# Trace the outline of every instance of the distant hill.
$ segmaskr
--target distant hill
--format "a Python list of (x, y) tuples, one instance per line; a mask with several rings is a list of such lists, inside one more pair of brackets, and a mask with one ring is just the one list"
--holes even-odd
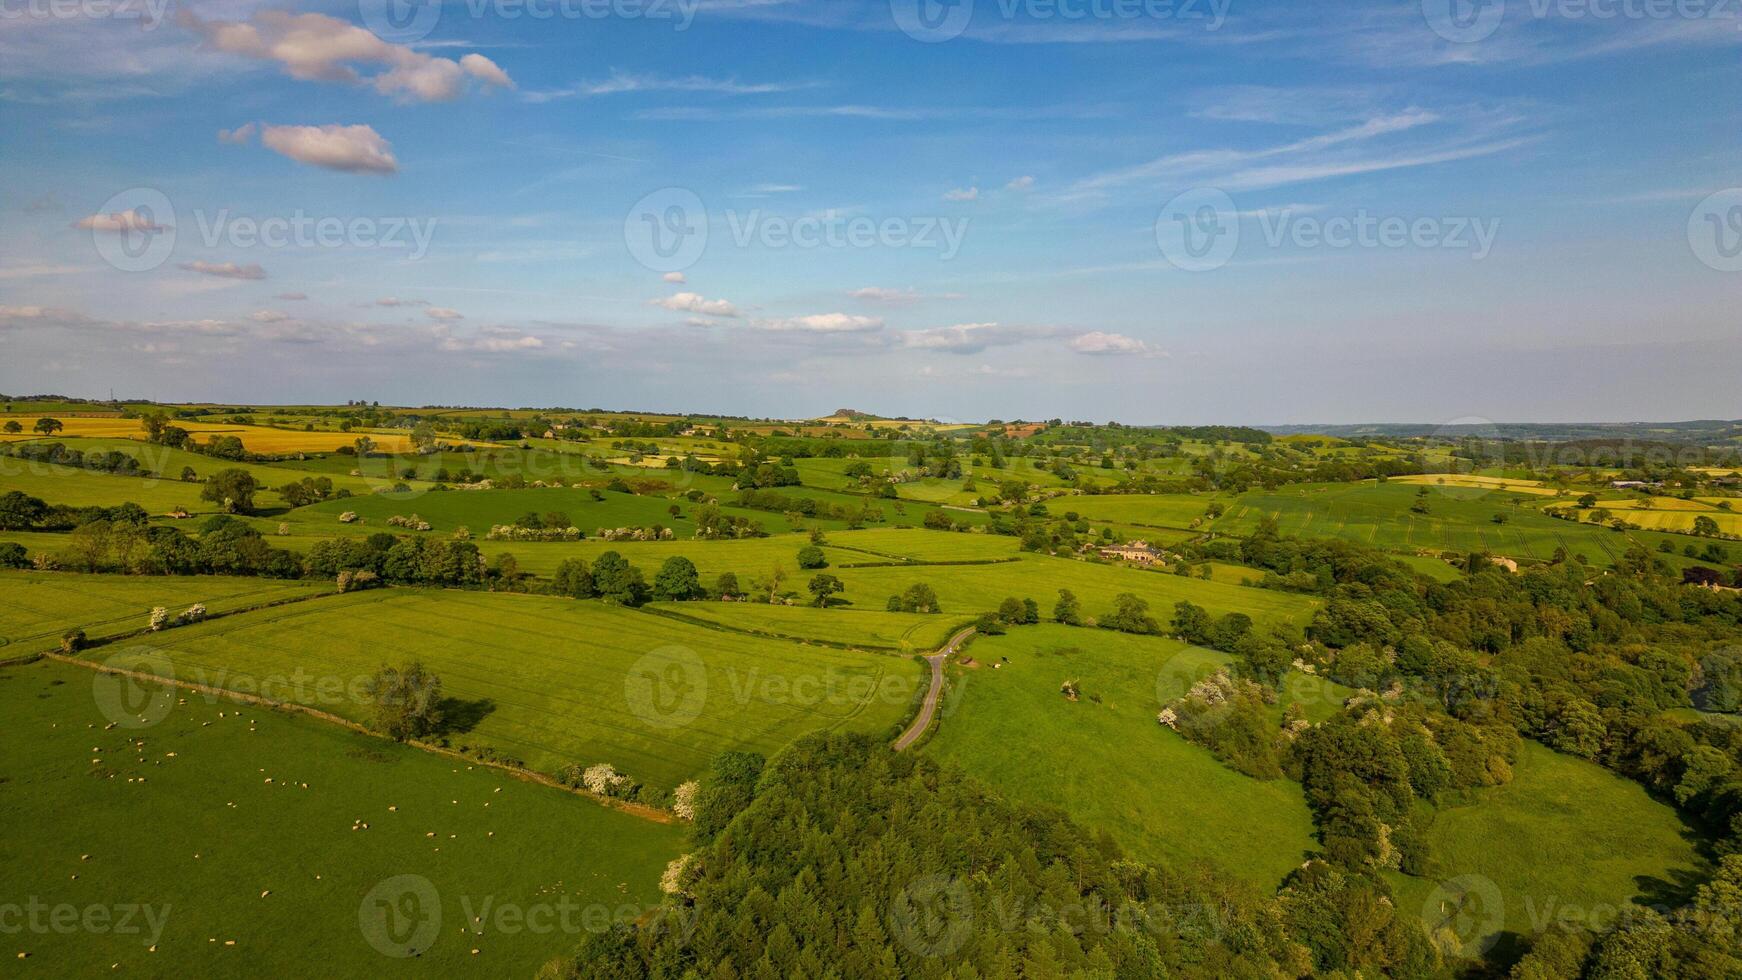
[(1525, 441), (1626, 440), (1718, 445), (1742, 443), (1742, 421), (1696, 420), (1679, 422), (1596, 423), (1492, 423), (1443, 425), (1408, 423), (1375, 423), (1324, 425), (1292, 425), (1262, 426), (1264, 430), (1280, 436), (1312, 434), (1348, 438), (1478, 437)]

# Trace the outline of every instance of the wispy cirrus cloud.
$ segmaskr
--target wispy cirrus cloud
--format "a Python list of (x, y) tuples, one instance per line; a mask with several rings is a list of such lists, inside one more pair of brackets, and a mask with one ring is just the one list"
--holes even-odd
[(744, 82), (734, 78), (721, 78), (698, 75), (676, 76), (614, 72), (604, 80), (579, 82), (565, 88), (523, 92), (521, 97), (527, 102), (542, 103), (568, 99), (655, 92), (700, 93), (734, 96), (776, 94), (817, 87), (818, 82)]
[(241, 280), (262, 280), (268, 278), (265, 270), (258, 264), (240, 264), (233, 262), (212, 263), (201, 260), (179, 263), (180, 268), (212, 277)]

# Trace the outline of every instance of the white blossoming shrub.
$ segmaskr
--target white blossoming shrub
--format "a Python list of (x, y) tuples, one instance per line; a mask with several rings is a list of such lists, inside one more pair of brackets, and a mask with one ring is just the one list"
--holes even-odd
[(600, 795), (611, 795), (617, 790), (631, 782), (629, 777), (619, 773), (609, 763), (599, 763), (587, 768), (582, 775), (582, 783), (590, 792)]
[(696, 814), (696, 802), (699, 791), (699, 785), (697, 781), (692, 780), (681, 784), (674, 790), (672, 810), (679, 818), (688, 821), (693, 821)]

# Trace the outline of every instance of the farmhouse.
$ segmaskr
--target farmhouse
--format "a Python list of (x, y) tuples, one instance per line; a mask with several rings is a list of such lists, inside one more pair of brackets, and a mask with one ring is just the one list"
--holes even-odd
[(1099, 548), (1098, 553), (1104, 558), (1127, 561), (1148, 565), (1163, 562), (1163, 554), (1143, 542), (1132, 541), (1125, 544)]

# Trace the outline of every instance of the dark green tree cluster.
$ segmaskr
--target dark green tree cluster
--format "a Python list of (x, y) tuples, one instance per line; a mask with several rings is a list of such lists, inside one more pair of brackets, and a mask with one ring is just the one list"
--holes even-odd
[(754, 776), (754, 759), (735, 758), (709, 776), (699, 802), (694, 846), (677, 896), (657, 915), (589, 937), (577, 955), (547, 968), (546, 975), (582, 978), (803, 977), (827, 980), (893, 980), (897, 978), (1092, 977), (1291, 977), (1307, 971), (1307, 951), (1288, 937), (1281, 904), (1205, 871), (1171, 872), (1129, 860), (1106, 836), (1095, 838), (1058, 813), (1013, 805), (926, 759), (896, 754), (867, 737), (817, 734), (800, 739)]

